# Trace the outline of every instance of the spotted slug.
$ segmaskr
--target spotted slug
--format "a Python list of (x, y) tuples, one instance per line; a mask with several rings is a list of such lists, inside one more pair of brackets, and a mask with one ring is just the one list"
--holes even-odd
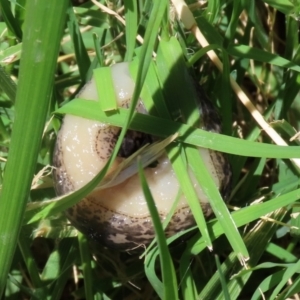
[[(148, 245), (155, 236), (151, 217), (142, 190), (138, 173), (115, 186), (100, 190), (93, 191), (78, 203), (66, 211), (67, 218), (77, 229), (85, 234), (92, 240), (100, 243), (105, 246), (121, 250), (129, 250), (144, 245)], [(58, 133), (53, 157), (54, 171), (54, 183), (57, 194), (62, 195), (80, 188), (90, 181), (104, 166), (112, 153), (120, 131), (117, 127), (71, 115), (65, 115), (62, 126)], [(146, 178), (157, 207), (161, 220), (165, 219), (177, 196), (180, 186), (167, 155), (162, 155), (157, 161), (155, 166), (148, 167), (144, 170)], [(224, 196), (228, 191), (231, 174), (229, 165), (223, 154), (199, 147), (199, 151), (204, 158), (207, 167), (220, 191)], [(128, 63), (118, 63), (111, 67), (114, 86), (118, 107), (128, 107), (134, 90), (134, 82), (129, 73)], [(180, 198), (174, 214), (165, 230), (166, 236), (170, 236), (189, 227), (194, 225), (194, 218), (183, 194)], [(199, 99), (199, 121), (201, 118), (201, 128), (212, 131), (220, 132), (220, 121), (214, 109), (200, 88), (195, 85)], [(128, 130), (115, 163), (129, 156), (142, 146), (153, 141), (153, 137), (147, 134)], [(93, 78), (79, 93), (78, 97), (93, 101), (97, 100), (97, 89)], [(208, 201), (198, 183), (192, 178), (193, 183), (205, 216), (209, 216), (212, 212)], [(141, 99), (136, 110), (141, 113), (147, 113)]]

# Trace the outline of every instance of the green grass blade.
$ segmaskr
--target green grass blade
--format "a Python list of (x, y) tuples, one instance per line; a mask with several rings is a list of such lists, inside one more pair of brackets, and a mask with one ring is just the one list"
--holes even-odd
[(156, 260), (159, 254), (159, 250), (157, 247), (149, 251), (145, 257), (145, 273), (147, 277), (153, 288), (161, 299), (163, 299), (164, 295), (164, 288), (163, 284), (159, 278), (157, 277), (156, 270)]
[[(272, 212), (283, 207), (290, 205), (295, 201), (300, 198), (300, 189), (298, 189), (273, 199), (264, 203), (253, 205), (232, 213), (233, 219), (237, 227), (239, 227), (251, 222)], [(224, 233), (223, 229), (219, 223), (220, 222), (209, 222), (208, 225), (209, 230), (212, 231), (214, 239), (218, 237)], [(205, 248), (204, 240), (200, 239), (195, 242), (193, 247), (190, 251), (195, 255), (196, 255)]]
[(192, 212), (198, 227), (203, 237), (204, 242), (209, 249), (212, 249), (212, 244), (210, 236), (207, 228), (205, 219), (199, 200), (198, 196), (191, 181), (189, 174), (187, 173), (188, 167), (184, 161), (181, 155), (177, 145), (172, 147), (169, 147), (168, 152), (168, 156), (171, 162), (177, 178), (181, 187), (182, 191), (186, 198), (188, 204)]
[(272, 7), (273, 7), (277, 9), (285, 14), (288, 14), (292, 12), (294, 8), (294, 5), (288, 0), (265, 0), (263, 1), (267, 3)]
[[(148, 115), (145, 115), (136, 113), (129, 126), (130, 129), (144, 132), (165, 138), (177, 132), (179, 133), (179, 141), (196, 146), (233, 154), (251, 157), (280, 158), (300, 158), (299, 146), (291, 146), (287, 147), (249, 141), (231, 137), (190, 127), (190, 126), (177, 122)], [(56, 113), (63, 114), (72, 114), (114, 125), (119, 127), (123, 126), (128, 116), (128, 110), (119, 108), (117, 112), (109, 114), (102, 112), (99, 103), (92, 101), (88, 101), (81, 99), (77, 99), (65, 105), (56, 111)]]
[[(250, 277), (252, 270), (246, 273), (238, 273), (246, 269), (240, 265), (240, 264), (235, 253), (231, 253), (226, 260), (221, 266), (222, 272), (226, 279), (227, 289), (225, 292), (221, 289), (221, 285), (219, 275), (217, 273), (211, 278), (198, 297), (201, 299), (217, 299), (221, 300), (225, 298), (225, 295), (228, 290), (231, 300), (238, 299), (240, 294)], [(277, 229), (277, 225), (274, 223), (262, 221), (258, 221), (254, 228), (246, 235), (244, 239), (250, 254), (249, 266), (251, 266), (256, 264), (260, 258), (271, 237)], [(281, 219), (284, 215), (284, 211), (279, 210), (270, 217)], [(232, 277), (232, 271), (235, 274), (239, 274), (239, 276)]]
[(285, 249), (273, 243), (269, 243), (266, 249), (267, 252), (272, 255), (284, 262), (289, 263), (297, 261), (297, 257)]
[(81, 261), (82, 270), (84, 278), (85, 299), (93, 299), (93, 287), (92, 283), (93, 283), (92, 271), (91, 262), (92, 260), (88, 242), (86, 236), (79, 232), (78, 233), (78, 238)]
[(113, 80), (110, 67), (104, 67), (95, 69), (93, 73), (97, 89), (98, 97), (101, 107), (102, 111), (107, 111), (116, 110), (117, 108), (117, 102), (116, 95), (113, 83)]
[[(28, 198), (32, 177), (34, 172), (50, 99), (60, 41), (65, 22), (66, 9), (68, 1), (54, 0), (50, 2), (43, 2), (28, 1), (26, 18), (24, 26), (24, 34), (23, 51), (21, 61), (18, 89), (16, 99), (16, 116), (13, 128), (9, 153), (0, 201), (0, 263), (1, 267), (0, 276), (0, 295), (2, 295), (19, 234), (26, 203)], [(45, 26), (46, 21), (53, 26)]]
[(300, 266), (300, 259), (299, 261), (293, 264), (287, 268), (286, 269), (284, 272), (280, 282), (278, 283), (270, 297), (270, 299), (277, 299), (279, 293), (293, 276), (295, 273), (299, 272)]
[(284, 68), (288, 68), (295, 71), (300, 72), (300, 67), (295, 63), (278, 55), (279, 54), (275, 54), (256, 48), (250, 47), (246, 45), (240, 45), (236, 46), (230, 46), (227, 50), (229, 54), (235, 56), (239, 56), (242, 54), (244, 58), (248, 58), (253, 59), (257, 61), (264, 62)]
[(68, 10), (68, 20), (67, 24), (69, 29), (70, 34), (72, 38), (74, 48), (77, 61), (79, 69), (80, 76), (83, 81), (85, 81), (90, 65), (90, 60), (86, 49), (84, 45), (83, 41), (76, 17), (73, 10), (73, 7), (70, 2)]
[(38, 202), (34, 202), (28, 203), (26, 211), (24, 216), (23, 223), (28, 224), (36, 222), (51, 216), (57, 214), (75, 204), (83, 198), (89, 193), (96, 188), (99, 183), (105, 175), (110, 166), (111, 162), (113, 161), (113, 157), (116, 150), (114, 150), (111, 158), (105, 166), (97, 176), (87, 184), (81, 188), (72, 193), (47, 201)]
[(284, 300), (288, 299), (293, 296), (298, 295), (299, 295), (300, 289), (300, 276), (297, 276), (297, 278), (293, 280), (292, 284), (285, 289), (284, 292), (281, 293), (278, 298), (275, 298), (279, 300)]
[(218, 269), (218, 273), (220, 280), (224, 297), (224, 300), (231, 300), (231, 298), (228, 289), (227, 283), (225, 277), (225, 275), (221, 267), (221, 265), (219, 257), (216, 255), (215, 254), (215, 258), (217, 269)]
[(29, 239), (24, 238), (20, 238), (19, 241), (18, 245), (23, 257), (29, 275), (32, 281), (34, 288), (38, 288), (42, 286), (42, 282), (40, 277), (38, 268), (36, 262), (33, 257), (29, 247), (30, 243)]
[(125, 29), (126, 37), (126, 53), (124, 61), (130, 61), (132, 60), (135, 48), (136, 41), (136, 37), (138, 26), (138, 12), (137, 1), (126, 0), (124, 1), (125, 11), (125, 17), (126, 25)]
[(163, 282), (164, 286), (164, 295), (163, 299), (174, 299), (174, 300), (178, 299), (177, 284), (176, 275), (174, 267), (167, 245), (163, 229), (158, 212), (156, 208), (154, 200), (151, 193), (144, 174), (142, 165), (139, 163), (139, 174), (142, 187), (152, 219), (155, 231), (156, 238), (159, 250), (160, 256), (160, 261), (162, 273)]
[(191, 147), (186, 147), (187, 158), (195, 176), (201, 187), (202, 185), (204, 193), (210, 201), (210, 204), (220, 225), (221, 225), (227, 238), (233, 249), (239, 258), (243, 265), (249, 258), (249, 254), (241, 236), (240, 235), (230, 213), (229, 212), (213, 180), (213, 179), (208, 171), (204, 161), (204, 158), (199, 154), (199, 150)]

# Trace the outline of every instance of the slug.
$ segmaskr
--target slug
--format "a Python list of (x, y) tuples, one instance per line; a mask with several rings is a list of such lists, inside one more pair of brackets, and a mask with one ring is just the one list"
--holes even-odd
[[(93, 191), (78, 203), (66, 211), (67, 217), (77, 229), (87, 235), (90, 239), (100, 243), (105, 246), (121, 250), (128, 250), (150, 243), (154, 236), (154, 231), (152, 222), (140, 183), (138, 173), (115, 186)], [(90, 181), (104, 166), (111, 154), (119, 134), (121, 128), (71, 115), (65, 115), (62, 126), (58, 133), (53, 157), (54, 171), (54, 183), (57, 194), (62, 195), (80, 188)], [(167, 155), (162, 155), (155, 166), (145, 168), (145, 175), (158, 210), (161, 220), (165, 219), (178, 193), (180, 187)], [(224, 196), (228, 191), (231, 174), (229, 165), (223, 154), (199, 147), (200, 154), (205, 158), (205, 162), (216, 184)], [(111, 67), (114, 86), (118, 107), (128, 107), (134, 88), (134, 83), (129, 73), (128, 63), (118, 63)], [(168, 237), (195, 224), (194, 219), (184, 196), (182, 194), (175, 212), (165, 231)], [(128, 130), (115, 164), (129, 156), (145, 144), (153, 142), (153, 137), (143, 133)], [(201, 121), (201, 127), (205, 129), (220, 132), (219, 119), (214, 109), (199, 87), (195, 85), (199, 98), (199, 115), (202, 111)], [(94, 78), (79, 92), (78, 97), (89, 100), (97, 100), (97, 91)], [(200, 187), (193, 178), (194, 185), (205, 216), (209, 216), (212, 212), (209, 204)], [(141, 99), (136, 109), (141, 113), (147, 113)]]

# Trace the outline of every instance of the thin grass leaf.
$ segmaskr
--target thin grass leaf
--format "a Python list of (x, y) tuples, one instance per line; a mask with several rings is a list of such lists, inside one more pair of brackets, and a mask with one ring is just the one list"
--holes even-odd
[(271, 6), (277, 9), (283, 13), (285, 14), (289, 14), (293, 11), (294, 7), (294, 5), (290, 2), (292, 1), (286, 0), (265, 0), (263, 1), (267, 3)]
[(231, 300), (231, 298), (228, 289), (226, 280), (222, 268), (221, 270), (221, 265), (219, 257), (216, 254), (215, 256), (216, 266), (217, 266), (219, 277), (221, 284), (224, 297), (225, 300)]
[(163, 284), (156, 274), (156, 260), (159, 254), (159, 250), (156, 246), (156, 248), (150, 250), (145, 257), (145, 274), (147, 277), (153, 288), (161, 299), (163, 299), (164, 295), (164, 288)]
[[(163, 229), (164, 231), (167, 227), (176, 210), (178, 204), (181, 196), (182, 195), (182, 191), (180, 189), (173, 204), (170, 210), (167, 215), (162, 224)], [(147, 254), (150, 250), (155, 245), (156, 241), (155, 237), (152, 242), (149, 245), (145, 251), (140, 257), (141, 258), (142, 258), (147, 255)], [(168, 245), (173, 241), (169, 240), (168, 240)], [(152, 265), (155, 266), (155, 264)], [(146, 267), (146, 264), (145, 265)]]
[[(42, 220), (40, 219), (45, 219), (51, 216), (59, 213), (65, 210), (78, 202), (82, 199), (89, 193), (96, 188), (100, 181), (103, 179), (113, 160), (114, 152), (113, 152), (111, 157), (107, 163), (98, 175), (94, 177), (91, 181), (81, 188), (74, 192), (51, 200), (39, 202), (33, 202), (29, 203), (28, 202), (23, 221), (23, 224), (29, 224)], [(114, 151), (116, 152), (117, 150), (115, 147)]]
[(105, 58), (103, 49), (101, 49), (104, 44), (107, 31), (105, 28), (101, 37), (99, 37), (94, 33), (93, 35), (94, 45), (96, 53), (97, 60), (100, 66), (103, 67), (105, 66)]
[[(181, 48), (177, 40), (172, 36), (169, 41), (160, 41), (157, 57), (157, 72), (163, 91), (168, 110), (173, 120), (180, 120), (184, 123), (197, 127), (199, 120), (200, 113), (198, 109), (197, 102), (198, 100), (194, 86), (195, 84), (194, 79), (189, 74), (183, 59)], [(182, 88), (184, 84), (185, 88)]]
[(93, 299), (93, 284), (92, 286), (93, 279), (91, 263), (92, 259), (87, 239), (82, 233), (78, 232), (79, 252), (80, 250), (81, 262), (82, 270), (84, 278), (85, 299)]
[(180, 153), (180, 149), (178, 149), (178, 146), (174, 147), (170, 146), (167, 150), (169, 159), (172, 163), (172, 166), (182, 190), (182, 191), (186, 198), (188, 204), (192, 212), (199, 230), (203, 237), (204, 242), (209, 249), (212, 249), (212, 243), (201, 206), (198, 196), (191, 181), (190, 177), (188, 173), (189, 166), (185, 163)]
[(285, 270), (282, 275), (283, 275), (280, 282), (278, 283), (270, 297), (270, 300), (277, 299), (277, 297), (280, 292), (283, 288), (288, 282), (296, 272), (299, 272), (300, 266), (300, 261), (299, 261), (285, 269)]
[(279, 300), (283, 300), (288, 299), (288, 298), (299, 294), (300, 290), (300, 276), (296, 276), (298, 277), (294, 280), (293, 281), (291, 285), (286, 288), (285, 289), (278, 297), (277, 299)]
[(116, 110), (118, 106), (117, 103), (116, 95), (114, 87), (113, 80), (110, 67), (104, 67), (100, 68), (94, 69), (93, 75), (96, 84), (98, 97), (99, 101), (102, 111), (106, 112), (107, 111)]
[[(251, 271), (246, 273), (240, 277), (236, 278), (231, 276), (246, 268), (241, 266), (237, 257), (234, 253), (231, 253), (220, 267), (226, 279), (227, 285), (225, 292), (221, 288), (219, 276), (216, 272), (205, 287), (198, 296), (201, 299), (216, 299), (223, 300), (228, 291), (231, 300), (238, 299), (240, 294), (250, 277)], [(245, 236), (245, 242), (249, 250), (250, 256), (249, 265), (255, 265), (261, 256), (270, 239), (278, 227), (274, 223), (263, 221), (258, 221), (254, 228)], [(277, 218), (282, 219), (284, 215), (284, 211), (280, 210), (270, 216), (271, 217), (277, 219)]]
[(115, 151), (111, 157), (113, 161), (114, 160), (125, 136), (127, 130), (132, 120), (136, 105), (137, 105), (142, 87), (145, 80), (150, 63), (152, 59), (152, 55), (155, 42), (159, 27), (161, 23), (167, 5), (167, 1), (165, 0), (159, 3), (155, 1), (149, 20), (149, 26), (146, 31), (143, 46), (142, 46), (139, 58), (140, 58), (139, 65), (137, 72), (137, 78), (128, 113), (124, 121), (120, 127), (122, 127), (118, 140), (115, 146)]
[[(130, 129), (144, 132), (165, 138), (177, 132), (179, 135), (178, 141), (192, 145), (222, 152), (251, 157), (282, 158), (300, 158), (299, 150), (299, 146), (291, 146), (287, 147), (253, 142), (223, 135), (194, 128), (184, 124), (152, 116), (135, 113), (134, 117), (131, 122), (129, 127)], [(119, 108), (117, 112), (109, 115), (102, 112), (98, 103), (94, 101), (88, 101), (81, 99), (77, 99), (65, 105), (56, 111), (56, 113), (63, 114), (71, 114), (111, 124), (115, 126), (122, 127), (129, 113), (126, 109)]]
[(138, 6), (136, 1), (126, 0), (124, 1), (125, 11), (125, 18), (126, 24), (125, 28), (126, 42), (126, 55), (124, 61), (131, 61), (133, 57), (135, 47), (135, 43), (138, 26)]
[(280, 271), (275, 272), (271, 275), (267, 276), (260, 284), (254, 292), (251, 298), (251, 300), (260, 300), (262, 295), (269, 291), (276, 286), (281, 281), (284, 274), (284, 270), (280, 270)]
[[(1, 267), (0, 276), (0, 296), (2, 294), (6, 281), (16, 244), (22, 222), (24, 212), (37, 159), (51, 94), (60, 40), (64, 26), (65, 16), (68, 1), (54, 0), (50, 3), (29, 1), (27, 5), (27, 12), (24, 27), (24, 36), (23, 51), (21, 61), (18, 88), (16, 99), (16, 118), (14, 123), (8, 159), (5, 172), (2, 191), (0, 201), (0, 263)], [(50, 27), (44, 25), (46, 20), (53, 25)], [(24, 130), (24, 124), (26, 124), (26, 130)]]
[[(164, 118), (170, 119), (170, 115), (164, 97), (161, 86), (160, 86), (156, 71), (155, 63), (152, 61), (150, 64), (143, 88), (141, 92), (141, 97), (146, 108), (148, 112), (152, 115), (158, 115)], [(135, 59), (130, 65), (130, 71), (133, 79), (135, 79), (137, 75), (138, 59)]]
[(188, 66), (191, 67), (201, 58), (209, 51), (212, 50), (222, 50), (222, 48), (217, 44), (211, 44), (207, 46), (203, 48), (202, 48), (199, 50), (192, 56), (191, 57), (188, 62)]
[[(285, 194), (274, 199), (268, 201), (264, 203), (256, 204), (251, 206), (232, 213), (233, 219), (237, 227), (242, 226), (268, 214), (281, 208), (287, 206), (291, 204), (300, 198), (300, 188), (291, 192)], [(214, 238), (215, 238), (223, 234), (223, 230), (218, 222), (209, 222), (208, 225), (209, 230), (212, 230)], [(194, 245), (191, 251), (195, 256), (206, 247), (203, 240), (199, 239)]]
[(233, 1), (233, 5), (232, 9), (231, 18), (227, 27), (225, 34), (225, 38), (227, 39), (225, 47), (226, 48), (228, 44), (230, 44), (234, 42), (235, 35), (236, 31), (236, 29), (238, 26), (239, 19), (240, 15), (241, 14), (243, 9), (242, 4), (242, 2), (238, 0), (234, 0), (236, 1)]
[(199, 184), (202, 188), (204, 193), (207, 197), (219, 223), (223, 228), (225, 234), (231, 246), (239, 258), (243, 265), (249, 258), (249, 254), (241, 236), (240, 235), (230, 213), (229, 212), (211, 175), (207, 169), (207, 167), (204, 161), (205, 157), (200, 154), (199, 156), (199, 149), (194, 148), (190, 147), (186, 147), (185, 151), (186, 151), (188, 161), (191, 168)]
[(164, 294), (163, 299), (178, 299), (177, 284), (174, 266), (168, 249), (162, 226), (158, 212), (156, 208), (155, 203), (148, 185), (144, 174), (142, 165), (139, 162), (139, 174), (142, 187), (152, 219), (160, 255), (160, 261), (162, 273), (163, 282), (164, 286)]
[(288, 263), (295, 262), (297, 259), (297, 257), (285, 249), (273, 243), (269, 243), (266, 249), (267, 252), (272, 255), (276, 257), (281, 261)]
[(148, 166), (155, 161), (164, 154), (165, 148), (172, 142), (176, 139), (177, 135), (176, 134), (160, 142), (156, 142), (149, 145), (146, 145), (138, 150), (133, 154), (124, 160), (119, 164), (117, 168), (107, 174), (103, 180), (98, 184), (97, 189), (104, 189), (110, 187), (115, 186), (123, 182), (127, 179), (138, 173), (137, 159), (139, 159), (141, 165), (144, 168)]
[(288, 68), (295, 71), (300, 72), (300, 67), (296, 64), (295, 63), (284, 58), (279, 56), (279, 55), (264, 51), (257, 48), (250, 47), (246, 45), (240, 45), (236, 46), (231, 46), (227, 48), (227, 52), (231, 55), (235, 56), (239, 56), (242, 54), (244, 58), (254, 59), (256, 61), (264, 62), (284, 68)]
[(77, 254), (75, 244), (76, 239), (65, 239), (60, 242), (58, 247), (54, 255), (50, 257), (44, 270), (42, 274), (42, 278), (56, 279), (53, 283), (49, 288), (49, 291), (47, 299), (61, 299), (64, 288), (69, 278), (72, 271), (72, 266), (74, 263)]
[(37, 265), (35, 261), (30, 248), (29, 249), (30, 242), (29, 244), (28, 239), (20, 238), (18, 244), (20, 250), (27, 268), (27, 270), (34, 286), (36, 288), (42, 287), (42, 283)]
[(68, 13), (68, 21), (67, 23), (70, 34), (72, 39), (79, 70), (80, 76), (83, 82), (84, 80), (85, 82), (86, 75), (90, 66), (90, 60), (86, 49), (84, 45), (79, 26), (78, 25), (75, 14), (74, 15), (73, 7), (70, 1), (67, 15)]

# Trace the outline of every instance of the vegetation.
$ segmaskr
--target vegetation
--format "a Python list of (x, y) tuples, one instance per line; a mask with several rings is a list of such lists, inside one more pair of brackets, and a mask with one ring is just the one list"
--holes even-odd
[[(0, 200), (0, 295), (4, 299), (277, 299), (299, 299), (300, 288), (298, 243), (299, 235), (299, 179), (300, 155), (297, 131), (299, 127), (300, 81), (298, 24), (300, 8), (298, 0), (246, 1), (242, 0), (178, 1), (125, 0), (121, 1), (66, 1), (0, 0), (0, 137), (1, 149), (0, 178), (2, 185)], [(127, 128), (137, 128), (163, 138), (179, 132), (177, 140), (166, 148), (185, 195), (194, 195), (185, 167), (186, 160), (200, 167), (204, 163), (194, 147), (203, 147), (227, 153), (232, 167), (232, 190), (226, 206), (204, 166), (199, 179), (206, 190), (216, 216), (206, 221), (191, 196), (189, 200), (197, 225), (166, 240), (162, 232), (163, 225), (157, 219), (155, 207), (141, 168), (139, 170), (142, 185), (150, 207), (156, 231), (156, 241), (143, 253), (123, 253), (90, 243), (68, 223), (62, 211), (74, 204), (100, 184), (106, 169), (87, 185), (73, 194), (56, 198), (51, 175), (52, 152), (62, 113), (70, 113), (123, 125), (115, 155)], [(157, 109), (157, 116), (138, 116), (134, 111), (134, 107), (109, 116), (101, 110), (95, 116), (95, 107), (82, 104), (82, 100), (72, 100), (78, 91), (91, 77), (93, 69), (129, 60), (136, 84), (132, 102), (136, 103), (141, 92)], [(223, 135), (192, 128), (193, 112), (184, 122), (176, 117), (176, 113), (194, 105), (192, 112), (198, 109), (189, 97), (189, 84), (181, 78), (187, 68), (193, 74), (217, 109), (222, 119)]]

